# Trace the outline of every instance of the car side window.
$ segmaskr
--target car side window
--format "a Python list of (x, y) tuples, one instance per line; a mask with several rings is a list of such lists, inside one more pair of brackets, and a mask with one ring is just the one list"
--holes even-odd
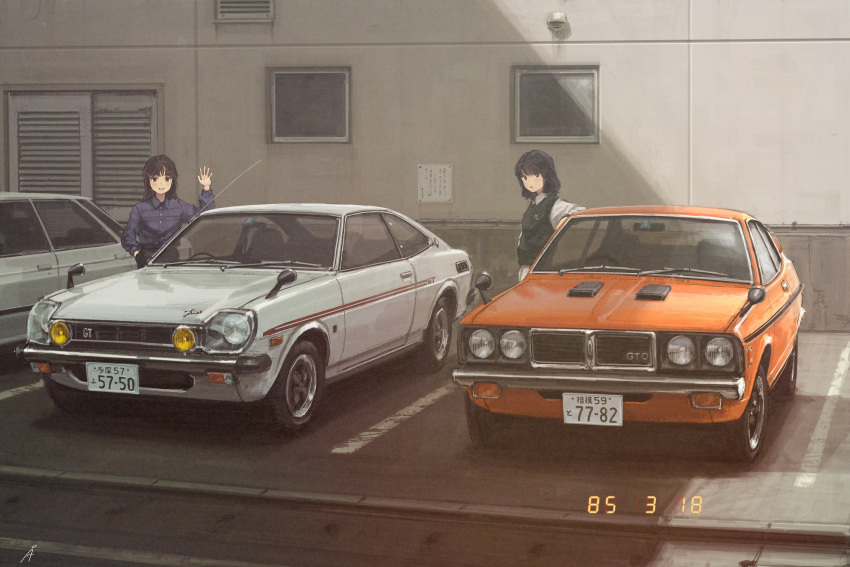
[(109, 233), (91, 214), (76, 203), (70, 200), (45, 200), (36, 202), (35, 206), (39, 216), (47, 229), (48, 235), (55, 249), (64, 250), (103, 245), (119, 243), (119, 239)]
[(378, 213), (355, 214), (346, 218), (341, 267), (343, 269), (351, 269), (393, 261), (401, 258), (399, 251), (386, 225)]
[(762, 284), (766, 284), (772, 281), (778, 275), (780, 268), (779, 255), (775, 248), (771, 238), (764, 227), (755, 221), (749, 223), (750, 234), (759, 267)]
[(6, 202), (0, 203), (0, 257), (24, 255), (49, 252), (50, 245), (42, 227), (37, 218), (35, 211), (29, 201), (21, 201), (19, 202)]
[(392, 234), (398, 243), (403, 257), (408, 258), (417, 254), (430, 246), (430, 239), (418, 229), (402, 219), (394, 215), (384, 214), (383, 217)]

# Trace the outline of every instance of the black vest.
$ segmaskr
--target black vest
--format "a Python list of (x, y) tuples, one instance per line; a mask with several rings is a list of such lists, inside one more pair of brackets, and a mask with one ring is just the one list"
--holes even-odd
[(554, 232), (550, 219), (550, 214), (553, 207), (558, 198), (557, 194), (550, 194), (537, 205), (532, 201), (522, 218), (522, 232), (517, 252), (519, 265), (531, 265)]

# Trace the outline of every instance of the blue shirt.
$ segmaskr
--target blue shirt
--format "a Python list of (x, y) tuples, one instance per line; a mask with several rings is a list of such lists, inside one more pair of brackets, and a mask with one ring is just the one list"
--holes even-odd
[(202, 210), (212, 210), (215, 206), (213, 191), (202, 191), (199, 197), (199, 206), (192, 205), (177, 198), (170, 198), (160, 202), (155, 195), (149, 199), (138, 203), (131, 209), (129, 220), (122, 236), (122, 247), (132, 255), (140, 248), (157, 249), (167, 242), (180, 228), (182, 224), (187, 223)]

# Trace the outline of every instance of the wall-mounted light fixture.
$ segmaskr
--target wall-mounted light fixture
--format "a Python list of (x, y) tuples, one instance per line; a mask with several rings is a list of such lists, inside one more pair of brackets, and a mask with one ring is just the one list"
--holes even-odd
[(550, 30), (557, 33), (561, 32), (567, 28), (568, 24), (566, 16), (563, 12), (556, 11), (551, 13), (550, 13), (547, 19), (547, 24)]

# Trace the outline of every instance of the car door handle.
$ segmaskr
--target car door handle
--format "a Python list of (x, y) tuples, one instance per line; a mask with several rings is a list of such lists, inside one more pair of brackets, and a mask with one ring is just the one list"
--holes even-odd
[(784, 291), (788, 291), (788, 286), (787, 282), (783, 280), (781, 283), (781, 285)]
[(48, 271), (53, 267), (49, 264), (40, 264), (36, 266), (36, 267), (38, 271)]
[(411, 278), (413, 274), (412, 273), (411, 271), (407, 271), (400, 274), (401, 279), (406, 279)]

